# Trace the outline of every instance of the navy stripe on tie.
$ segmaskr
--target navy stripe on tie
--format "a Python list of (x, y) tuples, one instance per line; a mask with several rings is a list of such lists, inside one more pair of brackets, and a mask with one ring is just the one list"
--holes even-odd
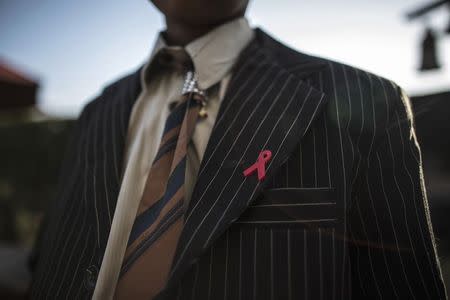
[(127, 247), (135, 241), (147, 228), (151, 226), (158, 216), (161, 210), (166, 204), (175, 194), (184, 183), (185, 179), (185, 174), (186, 158), (185, 156), (175, 168), (169, 177), (165, 193), (163, 197), (137, 217), (131, 231)]
[(167, 153), (176, 148), (177, 143), (178, 139), (178, 135), (168, 140), (159, 150), (153, 162), (154, 165), (161, 157), (162, 157)]
[(126, 260), (123, 264), (123, 266), (120, 273), (120, 277), (127, 272), (132, 265), (157, 239), (175, 222), (182, 216), (184, 212), (182, 208), (184, 204), (184, 198), (182, 198), (164, 217), (158, 225), (153, 234), (146, 238)]
[(175, 107), (175, 109), (171, 112), (166, 121), (165, 126), (163, 133), (163, 136), (172, 129), (181, 124), (182, 124), (186, 111), (186, 106), (187, 108), (188, 101), (183, 101), (182, 103)]

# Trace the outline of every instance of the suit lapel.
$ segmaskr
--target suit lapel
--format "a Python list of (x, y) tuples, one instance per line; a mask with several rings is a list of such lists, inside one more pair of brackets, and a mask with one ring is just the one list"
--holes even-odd
[[(307, 130), (325, 102), (324, 94), (309, 85), (279, 65), (261, 45), (254, 41), (244, 52), (234, 71), (234, 75), (220, 109), (201, 164), (197, 180), (185, 218), (185, 225), (179, 241), (168, 285), (177, 282), (199, 255), (239, 217), (251, 201), (255, 199), (264, 184), (286, 160)], [(256, 175), (245, 177), (242, 171), (255, 162), (260, 152), (265, 149), (272, 151), (272, 157), (266, 166), (266, 178), (264, 182), (259, 182)]]
[(98, 240), (100, 249), (105, 249), (115, 209), (120, 188), (123, 163), (124, 149), (130, 115), (133, 105), (141, 91), (140, 78), (141, 67), (139, 70), (105, 89), (101, 96), (91, 118), (96, 122), (93, 126), (95, 133), (94, 137), (93, 156), (89, 159), (90, 163), (89, 174), (93, 174), (93, 180), (88, 181), (93, 183), (92, 192), (86, 195), (93, 198), (88, 200), (88, 203), (95, 203), (95, 208), (91, 211), (97, 215), (92, 219), (98, 221)]

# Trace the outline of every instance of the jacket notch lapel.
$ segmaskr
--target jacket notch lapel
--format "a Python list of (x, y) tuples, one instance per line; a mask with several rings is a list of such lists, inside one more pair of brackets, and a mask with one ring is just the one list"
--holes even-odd
[(98, 239), (101, 249), (105, 249), (118, 198), (122, 178), (123, 168), (123, 158), (129, 119), (133, 105), (141, 91), (140, 79), (141, 67), (136, 72), (108, 87), (102, 93), (97, 101), (92, 118), (95, 122), (90, 126), (93, 133), (93, 145), (88, 145), (91, 154), (88, 174), (92, 174), (91, 187), (92, 193), (88, 193), (92, 198), (88, 202), (93, 203), (97, 206), (96, 210), (103, 213), (98, 214)]
[[(251, 45), (239, 63), (229, 87), (220, 109), (201, 164), (197, 180), (185, 218), (185, 224), (176, 251), (168, 286), (177, 281), (212, 242), (226, 230), (243, 212), (256, 197), (264, 184), (286, 160), (325, 103), (324, 94), (295, 76), (269, 58), (267, 54), (257, 47)], [(255, 163), (262, 150), (270, 150), (272, 154), (271, 160), (266, 163), (266, 181), (259, 181), (256, 173), (248, 177), (243, 176), (244, 169)]]

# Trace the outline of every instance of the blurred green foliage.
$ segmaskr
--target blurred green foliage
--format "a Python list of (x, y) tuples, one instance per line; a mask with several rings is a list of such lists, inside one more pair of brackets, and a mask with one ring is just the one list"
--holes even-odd
[(32, 242), (38, 228), (39, 222), (47, 205), (54, 195), (58, 180), (60, 166), (74, 121), (70, 120), (48, 120), (46, 121), (12, 123), (0, 125), (0, 240), (7, 242), (29, 246)]

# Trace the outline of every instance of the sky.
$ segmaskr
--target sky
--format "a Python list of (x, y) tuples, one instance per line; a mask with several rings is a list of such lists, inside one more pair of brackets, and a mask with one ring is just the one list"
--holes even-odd
[[(85, 104), (98, 94), (105, 85), (124, 75), (137, 69), (149, 55), (158, 32), (164, 28), (164, 19), (148, 0), (84, 0), (72, 1), (50, 0), (31, 1), (27, 0), (0, 0), (0, 58), (39, 81), (38, 104), (40, 109), (52, 115), (67, 116), (77, 116)], [(420, 55), (420, 43), (426, 23), (441, 31), (448, 25), (450, 17), (445, 8), (433, 13), (425, 20), (406, 22), (405, 13), (431, 0), (424, 0), (276, 0), (252, 0), (247, 15), (252, 26), (259, 27), (296, 50), (331, 59), (358, 67), (393, 80), (403, 87), (411, 96), (449, 90), (450, 86), (450, 55), (443, 55), (450, 52), (450, 35), (442, 35), (438, 45), (442, 69), (425, 73), (417, 72)]]

